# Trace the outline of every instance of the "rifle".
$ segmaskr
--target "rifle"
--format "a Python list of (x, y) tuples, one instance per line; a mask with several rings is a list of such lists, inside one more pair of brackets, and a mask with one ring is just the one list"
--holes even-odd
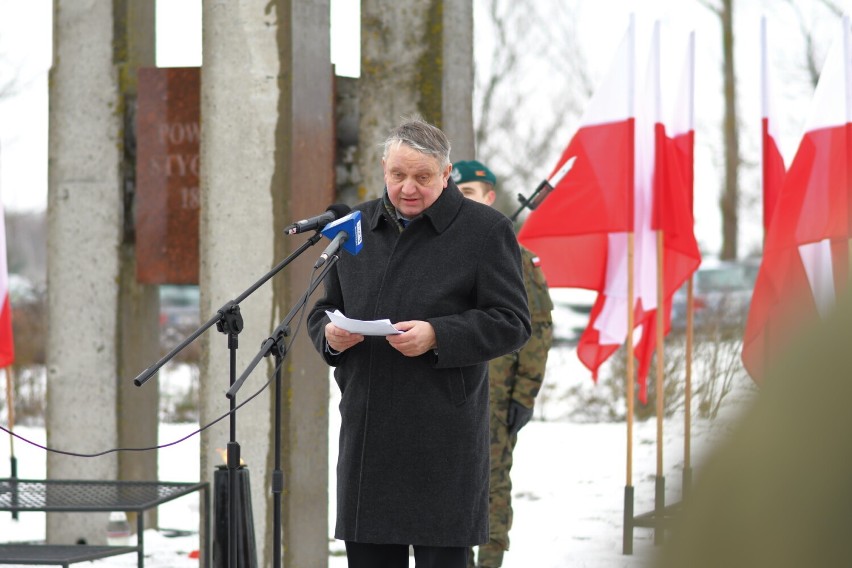
[(554, 189), (573, 166), (577, 156), (571, 156), (563, 165), (550, 179), (546, 179), (541, 181), (529, 198), (519, 193), (517, 197), (521, 205), (509, 218), (514, 222), (523, 209), (535, 210)]
[(535, 210), (553, 189), (553, 188), (546, 178), (540, 183), (529, 198), (520, 193), (517, 196), (518, 201), (521, 203), (520, 207), (510, 216), (510, 220), (515, 221), (524, 208), (528, 208), (530, 211)]

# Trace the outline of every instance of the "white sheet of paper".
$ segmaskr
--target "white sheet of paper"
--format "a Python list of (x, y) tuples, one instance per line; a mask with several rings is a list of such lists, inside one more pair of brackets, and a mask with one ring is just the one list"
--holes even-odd
[(383, 336), (403, 333), (392, 326), (390, 319), (367, 321), (347, 318), (338, 310), (332, 312), (325, 310), (330, 319), (336, 326), (352, 333), (357, 333), (362, 335)]

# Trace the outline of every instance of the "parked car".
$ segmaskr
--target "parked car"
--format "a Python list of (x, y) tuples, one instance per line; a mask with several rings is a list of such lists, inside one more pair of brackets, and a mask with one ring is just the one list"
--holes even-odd
[(597, 296), (596, 292), (584, 289), (574, 288), (550, 288), (550, 293), (554, 306), (553, 315), (554, 329), (554, 343), (560, 344), (575, 345), (588, 324), (590, 312)]
[[(760, 263), (759, 259), (748, 259), (740, 261), (721, 261), (711, 258), (703, 261), (693, 278), (693, 295), (694, 327), (719, 326), (727, 328), (744, 327), (747, 318), (752, 294)], [(672, 303), (672, 329), (683, 330), (686, 326), (687, 298), (687, 285), (685, 284), (674, 295)]]
[(159, 317), (161, 338), (162, 341), (171, 344), (187, 336), (197, 329), (200, 324), (199, 289), (197, 285), (159, 285), (160, 313)]
[(30, 280), (20, 275), (14, 273), (10, 273), (8, 283), (9, 288), (10, 302), (13, 306), (33, 303), (38, 302), (40, 298), (44, 295), (39, 289), (39, 287)]
[[(712, 325), (718, 325), (727, 328), (743, 327), (747, 317), (753, 289), (761, 259), (747, 259), (740, 261), (720, 261), (714, 258), (704, 260), (694, 276), (694, 323), (695, 329)], [(554, 305), (554, 342), (575, 345), (588, 324), (590, 312), (597, 296), (597, 292), (576, 288), (551, 288), (550, 292)], [(686, 328), (687, 287), (685, 283), (674, 295), (672, 305), (672, 329), (682, 331)]]

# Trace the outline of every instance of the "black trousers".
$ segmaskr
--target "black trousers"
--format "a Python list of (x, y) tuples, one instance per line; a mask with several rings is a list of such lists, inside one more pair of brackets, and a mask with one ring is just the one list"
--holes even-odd
[[(359, 543), (347, 541), (345, 543), (349, 568), (409, 568), (409, 545)], [(468, 547), (434, 547), (413, 545), (416, 568), (466, 568), (467, 564)]]

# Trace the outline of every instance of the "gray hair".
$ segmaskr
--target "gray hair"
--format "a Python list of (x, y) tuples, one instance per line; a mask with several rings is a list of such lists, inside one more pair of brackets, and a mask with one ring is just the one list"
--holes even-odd
[(450, 155), (451, 145), (445, 134), (441, 130), (418, 117), (413, 118), (406, 119), (391, 131), (384, 143), (383, 159), (387, 159), (391, 148), (397, 148), (403, 144), (419, 152), (436, 158), (442, 170), (450, 164)]

